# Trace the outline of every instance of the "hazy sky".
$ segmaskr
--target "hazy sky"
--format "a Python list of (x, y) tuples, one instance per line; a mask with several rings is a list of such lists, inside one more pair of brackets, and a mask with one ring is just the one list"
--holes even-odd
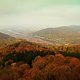
[(7, 27), (19, 26), (31, 28), (31, 29), (34, 28), (39, 29), (49, 27), (55, 27), (59, 26), (72, 25), (80, 25), (80, 0), (0, 0), (0, 29)]

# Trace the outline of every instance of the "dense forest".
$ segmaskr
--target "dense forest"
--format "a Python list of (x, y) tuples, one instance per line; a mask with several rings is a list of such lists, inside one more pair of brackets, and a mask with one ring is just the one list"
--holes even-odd
[(45, 46), (34, 43), (33, 43), (26, 41), (20, 41), (22, 42), (17, 42), (14, 44), (13, 44), (0, 48), (0, 80), (80, 80), (80, 45), (76, 45), (62, 46)]

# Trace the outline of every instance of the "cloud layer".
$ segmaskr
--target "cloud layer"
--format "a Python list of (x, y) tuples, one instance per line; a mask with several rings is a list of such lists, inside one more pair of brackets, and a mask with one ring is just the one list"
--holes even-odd
[(23, 26), (29, 27), (28, 26), (34, 27), (36, 28), (37, 26), (41, 28), (49, 27), (53, 27), (65, 25), (80, 25), (80, 5), (79, 7), (80, 1), (78, 0), (0, 0), (0, 28), (3, 28), (7, 26), (15, 26), (13, 25), (20, 26), (18, 25)]

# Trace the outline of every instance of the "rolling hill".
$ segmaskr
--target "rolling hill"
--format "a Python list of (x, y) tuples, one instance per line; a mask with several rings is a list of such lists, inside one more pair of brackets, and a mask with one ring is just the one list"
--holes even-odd
[(6, 34), (0, 32), (0, 47), (2, 47), (2, 46), (14, 43), (16, 40), (15, 38)]
[(64, 27), (52, 28), (48, 28), (38, 31), (32, 34), (34, 35), (34, 36), (42, 39), (50, 41), (57, 44), (69, 44), (67, 43), (74, 44), (79, 44), (80, 42), (80, 26), (62, 26)]

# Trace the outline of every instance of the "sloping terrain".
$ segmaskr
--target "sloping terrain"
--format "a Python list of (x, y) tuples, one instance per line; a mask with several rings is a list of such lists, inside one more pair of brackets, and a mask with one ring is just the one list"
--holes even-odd
[(53, 28), (49, 28), (38, 31), (32, 34), (36, 37), (41, 38), (42, 38), (42, 39), (50, 41), (54, 43), (55, 45), (55, 43), (58, 44), (56, 43), (61, 44), (65, 44), (69, 43), (74, 44), (79, 44), (80, 42), (80, 26), (62, 26), (64, 27)]
[(15, 41), (16, 43), (16, 39), (13, 37), (3, 33), (0, 33), (0, 47), (10, 44), (14, 43)]

